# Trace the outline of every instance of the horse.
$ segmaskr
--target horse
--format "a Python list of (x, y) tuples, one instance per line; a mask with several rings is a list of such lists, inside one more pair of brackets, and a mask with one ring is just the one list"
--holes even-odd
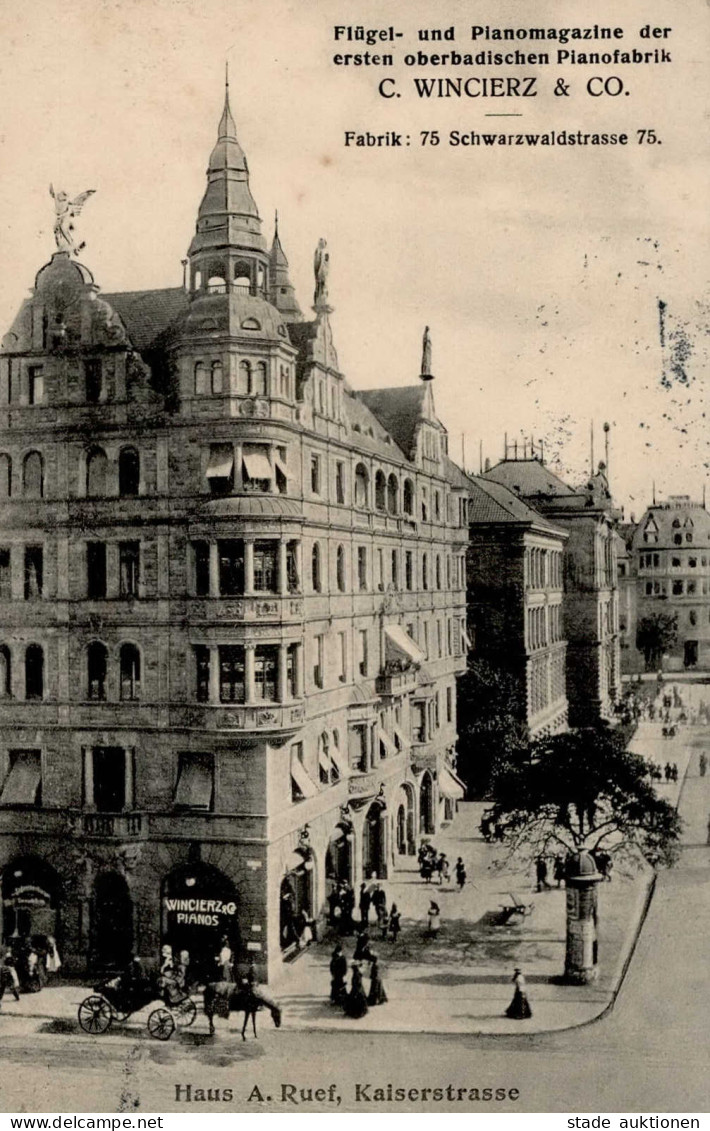
[(228, 1019), (231, 1011), (244, 1013), (244, 1021), (241, 1033), (242, 1039), (246, 1040), (245, 1032), (251, 1016), (254, 1036), (257, 1039), (256, 1022), (256, 1013), (264, 1007), (270, 1011), (276, 1029), (280, 1027), (282, 1016), (281, 1007), (261, 988), (254, 988), (245, 982), (240, 984), (222, 981), (206, 984), (204, 992), (204, 1011), (208, 1019), (210, 1036), (214, 1035), (214, 1015)]

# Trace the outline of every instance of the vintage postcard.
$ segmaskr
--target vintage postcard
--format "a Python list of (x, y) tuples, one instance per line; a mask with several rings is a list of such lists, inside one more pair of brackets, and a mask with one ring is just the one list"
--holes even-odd
[(118, 1113), (122, 1127), (152, 1127), (151, 1116), (265, 1113), (567, 1113), (564, 1126), (684, 1127), (707, 1108), (710, 891), (710, 571), (708, 342), (710, 14), (704, 1), (316, 0), (114, 0), (0, 5), (0, 178), (3, 200), (0, 346), (0, 1110), (5, 1113)]

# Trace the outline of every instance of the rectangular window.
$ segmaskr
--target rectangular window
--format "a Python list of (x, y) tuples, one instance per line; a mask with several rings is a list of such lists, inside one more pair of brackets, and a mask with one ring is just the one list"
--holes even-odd
[(4, 805), (41, 806), (41, 751), (36, 749), (9, 750), (9, 772), (3, 784), (0, 796), (0, 804)]
[(276, 701), (277, 695), (278, 646), (274, 645), (256, 646), (254, 657), (254, 692), (256, 700)]
[(244, 648), (240, 646), (219, 646), (220, 682), (220, 702), (236, 702), (243, 703), (245, 699), (245, 681)]
[(446, 688), (446, 714), (447, 722), (450, 723), (453, 721), (453, 690), (450, 686)]
[(435, 489), (433, 498), (434, 502), (434, 516), (437, 521), (439, 521), (441, 517), (441, 501), (440, 492)]
[(320, 458), (317, 454), (312, 454), (310, 463), (311, 473), (311, 492), (319, 495), (321, 492), (321, 467)]
[(405, 553), (405, 589), (411, 591), (413, 588), (413, 552), (408, 549)]
[(140, 560), (140, 542), (136, 541), (119, 542), (119, 593), (122, 598), (132, 598), (138, 596), (139, 588)]
[(278, 543), (270, 541), (254, 542), (254, 566), (253, 570), (254, 578), (254, 591), (259, 592), (277, 592), (278, 554)]
[(242, 464), (243, 470), (243, 486), (245, 491), (266, 492), (270, 490), (273, 477), (269, 448), (265, 445), (245, 444), (243, 448)]
[(299, 589), (299, 579), (297, 550), (298, 542), (289, 542), (287, 545), (286, 568), (287, 572), (287, 583), (289, 593), (296, 593)]
[(424, 621), (423, 626), (423, 642), (422, 649), (424, 653), (427, 658), (429, 657), (429, 627), (428, 622)]
[(315, 635), (314, 640), (313, 679), (314, 684), (317, 688), (322, 689), (324, 685), (324, 635)]
[(391, 551), (391, 582), (394, 589), (399, 589), (399, 557), (397, 549)]
[(10, 599), (12, 595), (11, 586), (11, 553), (9, 548), (2, 548), (0, 551), (0, 600), (6, 600)]
[(385, 586), (384, 575), (384, 550), (378, 547), (377, 552), (377, 587), (379, 591), (384, 591)]
[(103, 373), (101, 360), (97, 359), (89, 359), (84, 362), (85, 388), (85, 398), (88, 403), (97, 403), (101, 400), (102, 388), (102, 379)]
[(107, 578), (106, 563), (106, 544), (102, 542), (92, 542), (87, 542), (86, 553), (87, 585), (87, 596), (91, 599), (100, 599), (106, 597), (106, 582)]
[(423, 522), (428, 522), (428, 512), (427, 491), (426, 487), (422, 487), (421, 492), (421, 517)]
[(241, 595), (244, 591), (244, 548), (242, 540), (227, 540), (218, 542), (220, 595), (226, 596)]
[(367, 590), (367, 549), (363, 546), (359, 546), (357, 552), (358, 574), (358, 584), (360, 591)]
[(347, 633), (340, 631), (338, 635), (339, 673), (339, 682), (347, 682)]
[(344, 469), (344, 463), (339, 460), (336, 464), (336, 475), (335, 479), (336, 497), (336, 502), (339, 504), (344, 504), (345, 500)]
[(211, 444), (210, 449), (210, 455), (206, 475), (210, 492), (214, 495), (225, 495), (232, 492), (234, 484), (234, 450), (232, 444)]
[(683, 595), (683, 585), (684, 584), (682, 580), (674, 580), (672, 583), (672, 595)]
[(288, 646), (286, 660), (286, 668), (287, 694), (290, 699), (296, 699), (298, 690), (297, 683), (297, 665), (296, 650), (298, 645), (292, 644)]
[(443, 636), (442, 623), (439, 619), (436, 623), (437, 631), (437, 656), (441, 658), (443, 654)]
[(43, 546), (27, 546), (25, 550), (24, 565), (24, 591), (25, 599), (41, 598), (43, 591)]
[(413, 741), (419, 743), (424, 742), (426, 738), (425, 713), (425, 706), (422, 702), (413, 704), (412, 719), (412, 727)]
[(28, 400), (30, 405), (41, 404), (44, 400), (44, 379), (42, 366), (30, 366), (28, 370)]
[(207, 646), (199, 645), (194, 647), (194, 651), (196, 670), (196, 698), (198, 702), (208, 702), (210, 698), (210, 650)]
[(194, 591), (196, 596), (201, 597), (209, 596), (210, 592), (210, 547), (207, 541), (196, 541), (192, 543), (194, 578)]
[(368, 636), (366, 628), (358, 631), (358, 666), (359, 674), (366, 677), (368, 673)]
[(93, 803), (99, 812), (119, 813), (132, 803), (132, 799), (126, 796), (126, 759), (127, 753), (123, 748), (113, 747), (97, 747), (92, 750), (93, 770)]
[(206, 811), (213, 809), (214, 795), (214, 754), (189, 751), (178, 753), (178, 775), (174, 797), (175, 808)]

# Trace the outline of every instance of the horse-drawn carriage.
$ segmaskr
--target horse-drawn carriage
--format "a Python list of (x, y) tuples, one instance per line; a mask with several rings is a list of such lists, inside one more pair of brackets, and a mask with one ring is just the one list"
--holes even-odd
[(160, 1002), (147, 1016), (146, 1027), (151, 1037), (164, 1041), (169, 1040), (177, 1027), (188, 1027), (194, 1022), (197, 1010), (194, 1000), (175, 983), (162, 983), (148, 978), (129, 980), (120, 976), (95, 986), (94, 992), (82, 1001), (78, 1010), (78, 1022), (85, 1032), (96, 1035), (106, 1032), (114, 1021), (121, 1022), (155, 1002)]

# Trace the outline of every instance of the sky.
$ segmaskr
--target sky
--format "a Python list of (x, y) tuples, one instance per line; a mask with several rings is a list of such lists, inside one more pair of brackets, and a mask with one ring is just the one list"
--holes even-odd
[[(402, 29), (407, 50), (470, 50), (471, 5), (460, 0), (199, 0), (4, 1), (0, 9), (0, 177), (5, 205), (0, 223), (0, 327), (4, 332), (53, 247), (50, 183), (72, 194), (96, 188), (76, 225), (86, 247), (81, 257), (105, 292), (179, 285), (222, 107), (225, 58), (229, 61), (232, 107), (268, 239), (278, 207), (281, 236), (302, 308), (309, 311), (313, 290), (313, 251), (320, 237), (328, 240), (333, 330), (341, 368), (356, 389), (416, 382), (424, 325), (431, 326), (437, 411), (451, 433), (450, 452), (473, 470), (503, 454), (504, 437), (543, 439), (550, 464), (578, 484), (590, 473), (590, 424), (595, 423), (595, 459), (604, 458), (602, 425), (610, 423), (610, 479), (617, 501), (639, 518), (653, 493), (701, 495), (709, 473), (708, 318), (710, 12), (703, 0), (629, 0), (622, 6), (603, 2), (527, 3), (488, 0), (475, 7), (475, 22), (497, 26), (624, 26), (624, 48), (657, 46), (636, 34), (643, 24), (673, 28), (664, 42), (674, 62), (645, 67), (485, 67), (465, 74), (535, 74), (541, 91), (536, 100), (418, 99), (411, 78), (462, 73), (460, 68), (333, 67), (335, 24)], [(631, 133), (632, 145), (603, 149), (450, 147), (445, 143), (450, 129), (503, 132), (575, 129)], [(343, 146), (344, 130), (409, 133), (410, 147), (363, 149)], [(583, 88), (592, 74), (620, 74), (630, 95), (591, 99)], [(455, 44), (418, 43), (418, 28), (455, 26)], [(393, 76), (403, 97), (386, 100), (377, 95), (377, 81)], [(662, 144), (637, 146), (636, 128), (654, 128)], [(444, 140), (437, 148), (419, 146), (420, 131), (436, 129)], [(571, 84), (570, 97), (551, 94), (558, 75)], [(485, 118), (502, 108), (523, 118)]]

